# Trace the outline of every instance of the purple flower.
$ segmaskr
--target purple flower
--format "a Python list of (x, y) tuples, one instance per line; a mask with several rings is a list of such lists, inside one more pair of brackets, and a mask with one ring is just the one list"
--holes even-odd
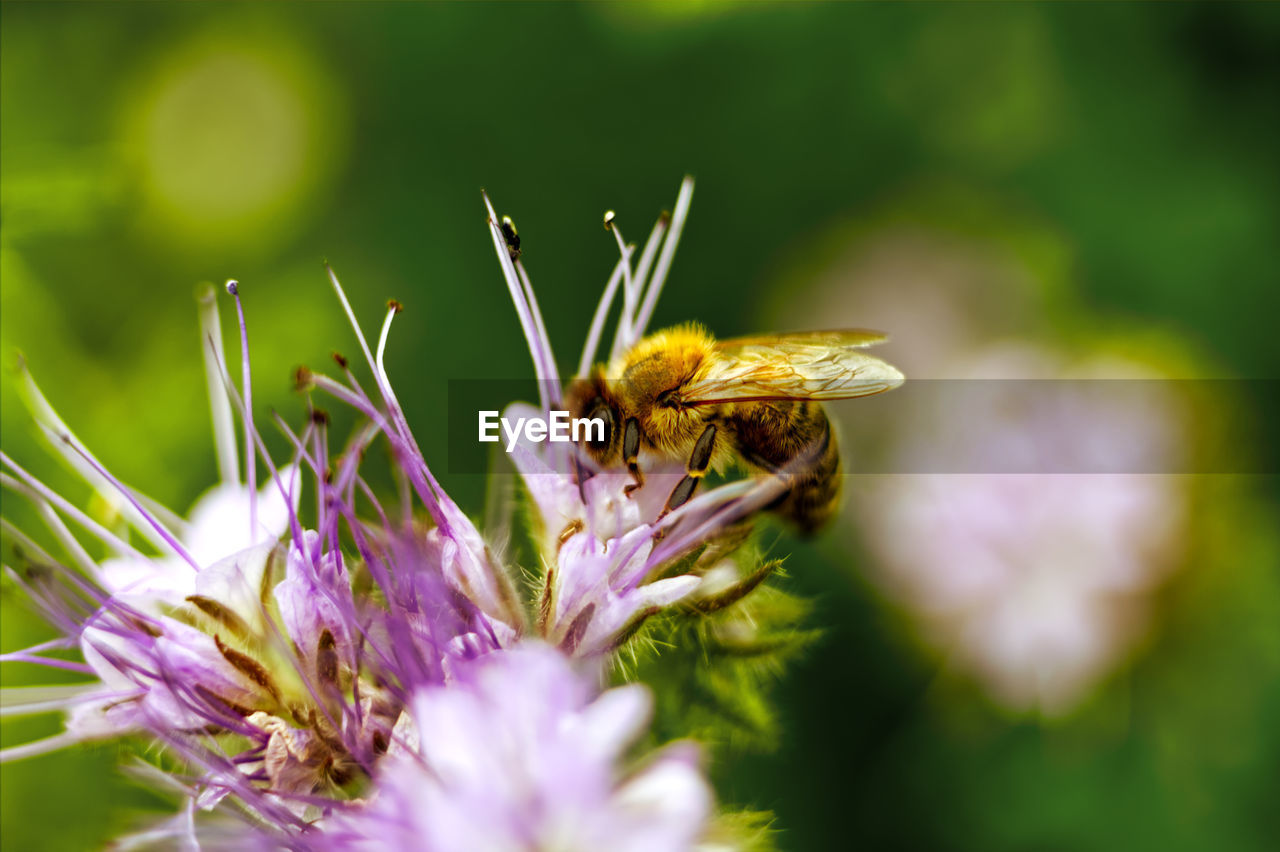
[[(4, 655), (5, 661), (38, 663), (95, 675), (99, 682), (80, 687), (6, 694), (6, 712), (67, 710), (66, 733), (4, 751), (4, 759), (27, 757), (80, 740), (144, 730), (213, 770), (226, 746), (221, 734), (234, 733), (250, 744), (232, 759), (236, 778), (211, 781), (205, 789), (251, 797), (258, 791), (306, 797), (366, 773), (390, 741), (390, 731), (408, 695), (423, 683), (442, 683), (452, 662), (490, 651), (513, 639), (516, 628), (501, 619), (520, 615), (503, 591), (476, 530), (439, 489), (402, 426), (404, 420), (390, 391), (376, 407), (348, 374), (350, 384), (332, 386), (372, 418), (330, 466), (325, 418), (316, 413), (300, 435), (281, 425), (296, 449), (290, 463), (279, 468), (263, 453), (268, 483), (260, 491), (254, 482), (257, 465), (245, 461), (243, 485), (229, 421), (233, 403), (243, 416), (245, 446), (260, 451), (263, 445), (248, 412), (249, 388), (234, 392), (212, 330), (217, 328), (216, 306), (204, 300), (210, 378), (216, 436), (222, 474), (233, 478), (209, 491), (186, 522), (120, 483), (71, 434), (28, 377), (28, 400), (52, 444), (149, 539), (155, 552), (142, 551), (110, 532), (4, 455), (4, 484), (35, 502), (80, 574), (14, 530), (32, 560), (58, 573), (34, 572), (26, 582), (38, 604), (65, 633), (64, 639)], [(386, 435), (437, 521), (430, 530), (411, 522), (412, 506), (384, 509), (359, 476), (358, 461), (379, 434)], [(96, 563), (65, 527), (64, 516), (98, 537), (114, 555)], [(306, 471), (317, 500), (313, 529), (304, 529), (298, 509)], [(79, 646), (83, 664), (45, 655), (52, 649)], [(353, 569), (379, 594), (355, 594)], [(379, 522), (357, 516), (357, 494)], [(351, 557), (336, 546), (345, 535), (356, 543)]]
[[(328, 277), (349, 319), (375, 388), (368, 394), (345, 357), (337, 356), (338, 378), (302, 369), (298, 387), (327, 394), (365, 417), (339, 454), (330, 453), (328, 417), (307, 398), (308, 418), (300, 431), (275, 418), (293, 450), (283, 465), (269, 456), (252, 415), (248, 334), (238, 283), (228, 282), (240, 323), (241, 384), (233, 382), (217, 333), (217, 310), (211, 294), (202, 300), (206, 366), (221, 479), (184, 520), (120, 482), (72, 435), (28, 377), (28, 402), (51, 443), (147, 542), (141, 548), (118, 536), (4, 455), (3, 485), (33, 501), (65, 555), (56, 557), (7, 523), (31, 565), (22, 582), (63, 638), (1, 656), (2, 661), (41, 664), (95, 676), (91, 684), (5, 693), (5, 712), (67, 712), (64, 734), (3, 751), (4, 760), (27, 757), (81, 740), (142, 732), (187, 764), (185, 777), (141, 767), (137, 771), (190, 799), (181, 815), (132, 839), (191, 843), (207, 824), (218, 842), (328, 848), (366, 843), (446, 849), (567, 848), (684, 849), (704, 834), (712, 803), (691, 744), (676, 744), (633, 766), (624, 754), (646, 724), (651, 699), (640, 685), (599, 692), (598, 683), (614, 652), (649, 615), (707, 592), (734, 601), (764, 578), (760, 569), (741, 580), (731, 558), (745, 520), (783, 492), (781, 476), (723, 485), (658, 518), (677, 470), (652, 469), (647, 487), (629, 495), (617, 471), (583, 471), (569, 448), (521, 446), (515, 458), (541, 518), (544, 570), (536, 599), (527, 602), (470, 519), (440, 487), (410, 431), (384, 365), (384, 352), (399, 304), (390, 304), (375, 347), (369, 345), (331, 268)], [(615, 227), (622, 254), (589, 334), (583, 364), (594, 358), (611, 300), (622, 285), (625, 299), (612, 347), (623, 352), (643, 334), (675, 251), (693, 188), (686, 179), (673, 217), (659, 221), (636, 266)], [(560, 403), (559, 376), (531, 285), (490, 207), (490, 229), (536, 364), (543, 410)], [(368, 447), (385, 440), (406, 492), (386, 502), (365, 482), (360, 465)], [(110, 556), (96, 560), (71, 533), (68, 520), (98, 540)], [(79, 648), (84, 662), (63, 660), (49, 651)], [(235, 445), (238, 414), (244, 458)], [(196, 818), (210, 809), (228, 819)]]
[(324, 825), (328, 848), (355, 849), (415, 848), (430, 852), (485, 850), (678, 850), (691, 848), (704, 831), (713, 806), (711, 793), (698, 768), (697, 749), (686, 742), (666, 747), (634, 768), (624, 759), (628, 748), (643, 730), (651, 708), (647, 689), (634, 684), (597, 694), (592, 679), (576, 672), (565, 657), (545, 644), (529, 643), (488, 656), (463, 668), (450, 686), (422, 688), (412, 699), (406, 724), (398, 725), (394, 751), (379, 766), (375, 791), (367, 802), (341, 811)]

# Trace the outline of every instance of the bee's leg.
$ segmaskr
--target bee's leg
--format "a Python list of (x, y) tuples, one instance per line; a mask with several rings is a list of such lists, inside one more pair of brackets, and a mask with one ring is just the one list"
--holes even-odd
[(643, 486), (645, 481), (643, 474), (638, 465), (638, 456), (640, 441), (640, 432), (637, 418), (630, 418), (625, 422), (623, 441), (623, 458), (635, 480), (624, 488), (624, 494), (629, 497), (633, 491)]
[(662, 512), (659, 519), (685, 503), (692, 497), (701, 478), (705, 476), (714, 452), (717, 427), (713, 424), (708, 424), (696, 443), (688, 461), (685, 475), (672, 491)]

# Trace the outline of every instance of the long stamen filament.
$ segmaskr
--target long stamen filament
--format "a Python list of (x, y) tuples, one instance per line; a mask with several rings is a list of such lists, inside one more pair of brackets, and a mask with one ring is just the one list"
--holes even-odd
[(16, 480), (8, 475), (0, 474), (0, 484), (20, 493), (35, 501), (44, 500), (57, 508), (86, 530), (100, 539), (118, 553), (136, 558), (147, 558), (146, 556), (112, 532), (94, 520), (15, 463), (4, 453), (0, 451), (0, 461), (18, 476)]
[[(242, 400), (232, 392), (233, 386), (222, 362), (217, 362), (219, 377), (227, 389), (229, 399), (233, 401), (245, 425), (246, 449), (248, 456), (254, 456), (255, 449), (261, 453), (266, 463), (272, 480), (285, 503), (292, 537), (301, 541), (301, 524), (294, 506), (293, 494), (282, 481), (278, 470), (272, 461), (263, 441), (255, 428), (249, 411), (245, 406), (246, 400)], [(257, 530), (256, 517), (252, 518), (251, 525), (251, 542), (257, 543)], [(256, 499), (256, 484), (251, 472), (249, 483), (251, 500)], [(300, 475), (295, 475), (295, 479), (289, 485), (300, 489), (301, 485)], [(251, 510), (256, 507), (256, 502), (251, 502)]]
[(650, 272), (663, 238), (666, 234), (670, 223), (670, 214), (664, 211), (655, 223), (642, 251), (636, 267), (635, 274), (637, 281), (641, 282), (641, 288), (647, 292)]
[(254, 450), (252, 419), (252, 401), (249, 350), (246, 321), (240, 296), (238, 282), (230, 279), (226, 284), (226, 289), (234, 298), (237, 311), (241, 343), (241, 352), (244, 436), (245, 454), (245, 473), (249, 504), (249, 542), (257, 542), (257, 515), (256, 454)]
[(628, 321), (633, 317), (641, 295), (639, 287), (643, 280), (633, 275), (630, 266), (629, 259), (635, 248), (626, 243), (614, 218), (611, 210), (606, 216), (606, 228), (612, 232), (621, 257), (628, 261), (624, 269), (624, 310)]
[(113, 486), (116, 490), (139, 514), (143, 519), (156, 533), (167, 549), (187, 562), (194, 570), (199, 571), (201, 567), (176, 537), (155, 518), (145, 510), (130, 489), (112, 475), (94, 458), (76, 444), (68, 434), (50, 434), (51, 440), (61, 440), (90, 465), (102, 477)]
[(392, 322), (401, 309), (399, 302), (392, 302), (389, 306), (378, 340), (375, 358), (376, 367), (381, 377), (385, 379), (387, 375), (385, 370), (384, 361), (385, 350)]
[(631, 259), (636, 248), (624, 242), (620, 230), (612, 219), (608, 218), (608, 228), (613, 232), (620, 254), (620, 261), (622, 265), (624, 288), (624, 301), (617, 323), (611, 353), (623, 351), (631, 345), (624, 342), (628, 336), (640, 301), (643, 279), (634, 275), (631, 269)]
[(79, 742), (79, 738), (68, 732), (64, 732), (43, 739), (0, 750), (0, 764), (29, 758), (57, 751)]
[(546, 359), (549, 348), (542, 345), (527, 297), (512, 259), (496, 213), (487, 195), (481, 193), (488, 213), (488, 222), (495, 249), (534, 362), (536, 375), (539, 385), (540, 404), (543, 411), (550, 409), (548, 391), (549, 386), (559, 384), (554, 361)]
[(95, 457), (64, 423), (50, 404), (23, 363), (21, 367), (21, 387), (22, 395), (35, 421), (43, 430), (53, 449), (67, 461), (93, 488), (96, 494), (127, 519), (132, 526), (159, 549), (164, 549), (164, 542), (152, 532), (151, 521), (147, 513), (120, 499), (120, 495), (106, 478), (99, 475), (98, 468), (102, 467)]
[(560, 408), (562, 400), (562, 392), (559, 382), (554, 358), (549, 339), (538, 303), (528, 275), (523, 263), (517, 259), (515, 267), (531, 311), (543, 354), (543, 359), (551, 367), (552, 375), (547, 390), (550, 407)]
[(608, 314), (625, 271), (629, 266), (629, 255), (620, 259), (615, 266), (594, 314), (584, 346), (576, 375), (581, 378), (587, 376), (595, 358)]
[[(398, 403), (385, 372), (380, 369), (369, 348), (365, 337), (345, 295), (344, 291), (332, 268), (325, 264), (328, 275), (360, 343), (361, 348), (372, 371), (380, 393), (387, 406), (390, 425), (385, 431), (389, 438), (396, 439), (406, 450), (406, 458), (411, 459), (419, 470), (427, 490), (431, 492), (431, 498), (423, 497), (429, 509), (448, 503), (449, 499), (426, 464), (416, 440), (408, 427), (407, 420)], [(349, 375), (353, 387), (359, 388), (353, 376)], [(439, 513), (433, 510), (433, 514), (439, 522)]]
[(225, 361), (217, 299), (212, 287), (206, 287), (199, 296), (201, 333), (208, 345), (202, 348), (214, 435), (214, 440), (221, 482), (239, 484), (239, 475), (233, 413), (223, 386), (219, 380), (216, 364)]
[(632, 329), (633, 336), (637, 338), (644, 333), (651, 318), (671, 266), (690, 207), (694, 186), (693, 178), (687, 175), (683, 180), (673, 213), (670, 228), (665, 240), (646, 293), (643, 305)]
[(48, 527), (71, 558), (85, 575), (97, 579), (100, 575), (98, 566), (77, 539), (73, 535), (59, 516), (46, 502), (40, 501), (35, 506)]

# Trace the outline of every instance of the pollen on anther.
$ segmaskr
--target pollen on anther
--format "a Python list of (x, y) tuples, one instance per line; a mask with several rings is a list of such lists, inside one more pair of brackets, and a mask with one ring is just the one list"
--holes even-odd
[(295, 389), (300, 391), (309, 390), (313, 385), (313, 373), (307, 366), (299, 366), (296, 370), (294, 375)]
[(403, 310), (403, 306), (401, 302), (395, 299), (390, 299), (387, 303), (388, 309), (393, 311), (398, 314)]
[(610, 230), (616, 217), (615, 211), (611, 210), (607, 210), (604, 215), (603, 220), (603, 225), (606, 230)]
[(227, 279), (225, 286), (226, 290), (231, 296), (238, 296), (238, 281), (234, 279)]

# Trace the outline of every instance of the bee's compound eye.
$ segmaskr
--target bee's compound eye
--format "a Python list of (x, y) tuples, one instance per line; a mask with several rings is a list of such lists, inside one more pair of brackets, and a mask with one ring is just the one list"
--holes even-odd
[(612, 443), (612, 439), (616, 425), (616, 418), (611, 407), (601, 399), (597, 399), (591, 407), (587, 416), (591, 420), (598, 420), (603, 422), (603, 430), (593, 425), (587, 429), (586, 446), (596, 452), (606, 452)]

